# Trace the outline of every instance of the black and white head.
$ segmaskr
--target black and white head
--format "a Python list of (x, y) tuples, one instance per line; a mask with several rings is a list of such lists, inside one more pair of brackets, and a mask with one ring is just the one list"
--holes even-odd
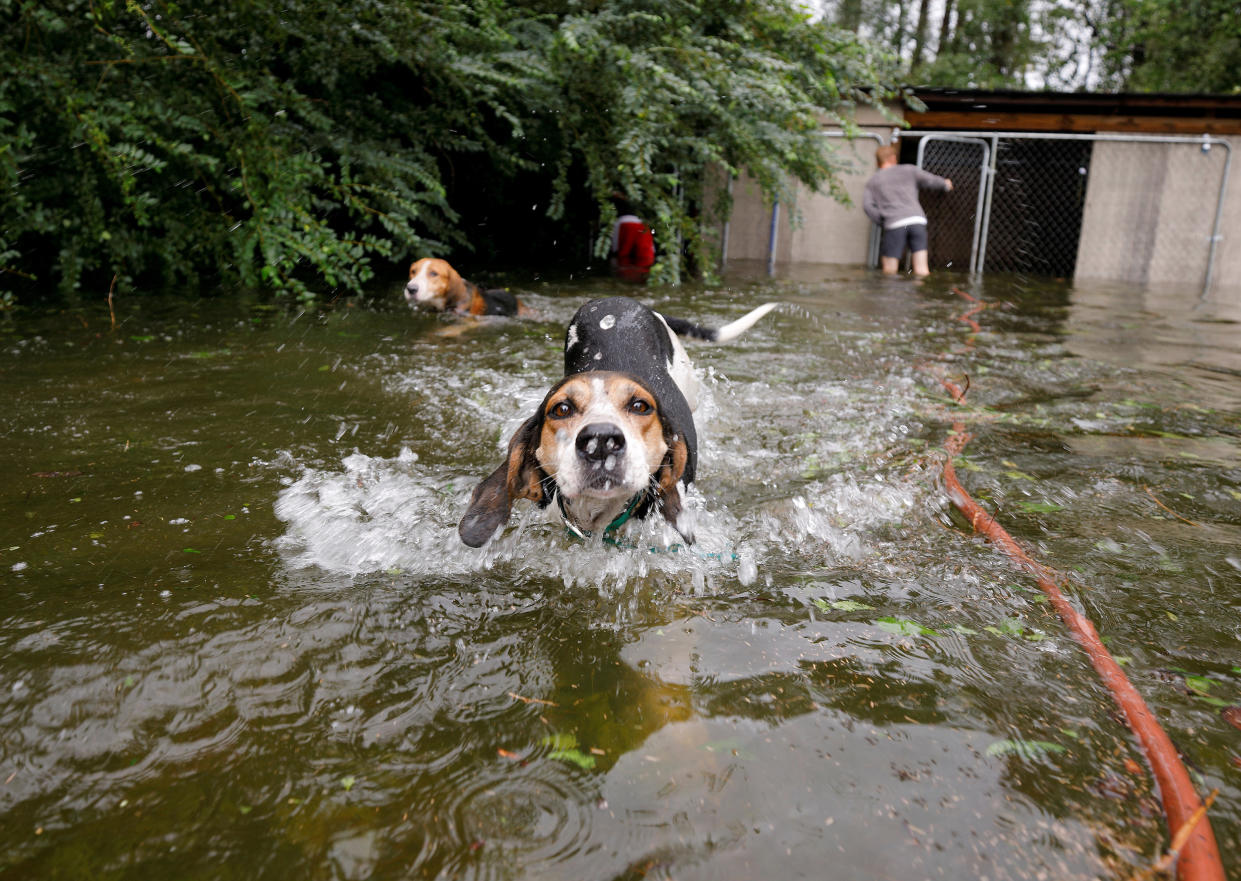
[(610, 371), (593, 371), (566, 376), (549, 391), (536, 413), (521, 426), (510, 441), (506, 461), (475, 489), (470, 505), (458, 529), (464, 543), (478, 548), (509, 519), (513, 501), (527, 497), (542, 506), (556, 502), (570, 527), (582, 533), (602, 530), (628, 510), (640, 517), (656, 509), (689, 541), (693, 540), (680, 525), (682, 505), (678, 484), (685, 476), (691, 453), (684, 429), (669, 418), (652, 389), (631, 375)]

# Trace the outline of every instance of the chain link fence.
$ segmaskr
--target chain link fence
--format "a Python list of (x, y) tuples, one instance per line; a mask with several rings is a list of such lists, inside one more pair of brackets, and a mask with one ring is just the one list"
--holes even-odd
[(1188, 283), (1210, 288), (1231, 160), (1229, 142), (1214, 138), (1136, 136), (907, 132), (900, 136), (901, 158), (954, 181), (952, 194), (925, 192), (920, 197), (928, 218), (931, 266), (976, 272), (1006, 272), (1070, 278), (1097, 278), (1139, 283)]

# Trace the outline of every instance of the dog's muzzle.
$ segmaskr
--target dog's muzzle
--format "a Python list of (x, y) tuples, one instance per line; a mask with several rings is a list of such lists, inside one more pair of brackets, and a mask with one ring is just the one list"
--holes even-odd
[(610, 423), (597, 423), (583, 427), (578, 434), (576, 440), (577, 455), (588, 465), (594, 468), (614, 469), (617, 462), (624, 455), (626, 444), (624, 433), (618, 426)]
[(596, 423), (585, 426), (579, 431), (575, 443), (584, 488), (609, 494), (623, 487), (625, 481), (627, 444), (624, 433), (618, 426), (610, 423)]

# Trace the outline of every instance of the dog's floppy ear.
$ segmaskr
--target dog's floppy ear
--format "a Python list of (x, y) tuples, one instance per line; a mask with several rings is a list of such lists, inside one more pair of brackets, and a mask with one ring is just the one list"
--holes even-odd
[(447, 306), (450, 310), (468, 307), (471, 299), (469, 287), (463, 278), (455, 268), (449, 264), (445, 264), (441, 274), (445, 277), (445, 285), (444, 292)]
[(673, 434), (668, 438), (669, 449), (657, 474), (658, 496), (658, 503), (664, 517), (683, 538), (687, 544), (692, 544), (694, 540), (693, 532), (689, 525), (681, 523), (683, 507), (678, 485), (685, 475), (690, 456), (689, 447), (684, 436), (680, 434)]
[(544, 501), (542, 474), (534, 453), (543, 424), (542, 407), (539, 412), (524, 423), (511, 438), (506, 459), (493, 473), (479, 484), (473, 492), (470, 504), (458, 527), (459, 537), (469, 547), (481, 547), (501, 527), (508, 521), (513, 501), (520, 498), (528, 498), (540, 503)]

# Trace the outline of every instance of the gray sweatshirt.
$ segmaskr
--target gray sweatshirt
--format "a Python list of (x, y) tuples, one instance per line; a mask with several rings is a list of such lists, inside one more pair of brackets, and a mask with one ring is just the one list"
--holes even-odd
[(871, 220), (886, 227), (914, 217), (925, 218), (916, 193), (919, 188), (947, 191), (947, 180), (908, 164), (897, 164), (877, 171), (866, 184), (863, 199), (863, 209)]

